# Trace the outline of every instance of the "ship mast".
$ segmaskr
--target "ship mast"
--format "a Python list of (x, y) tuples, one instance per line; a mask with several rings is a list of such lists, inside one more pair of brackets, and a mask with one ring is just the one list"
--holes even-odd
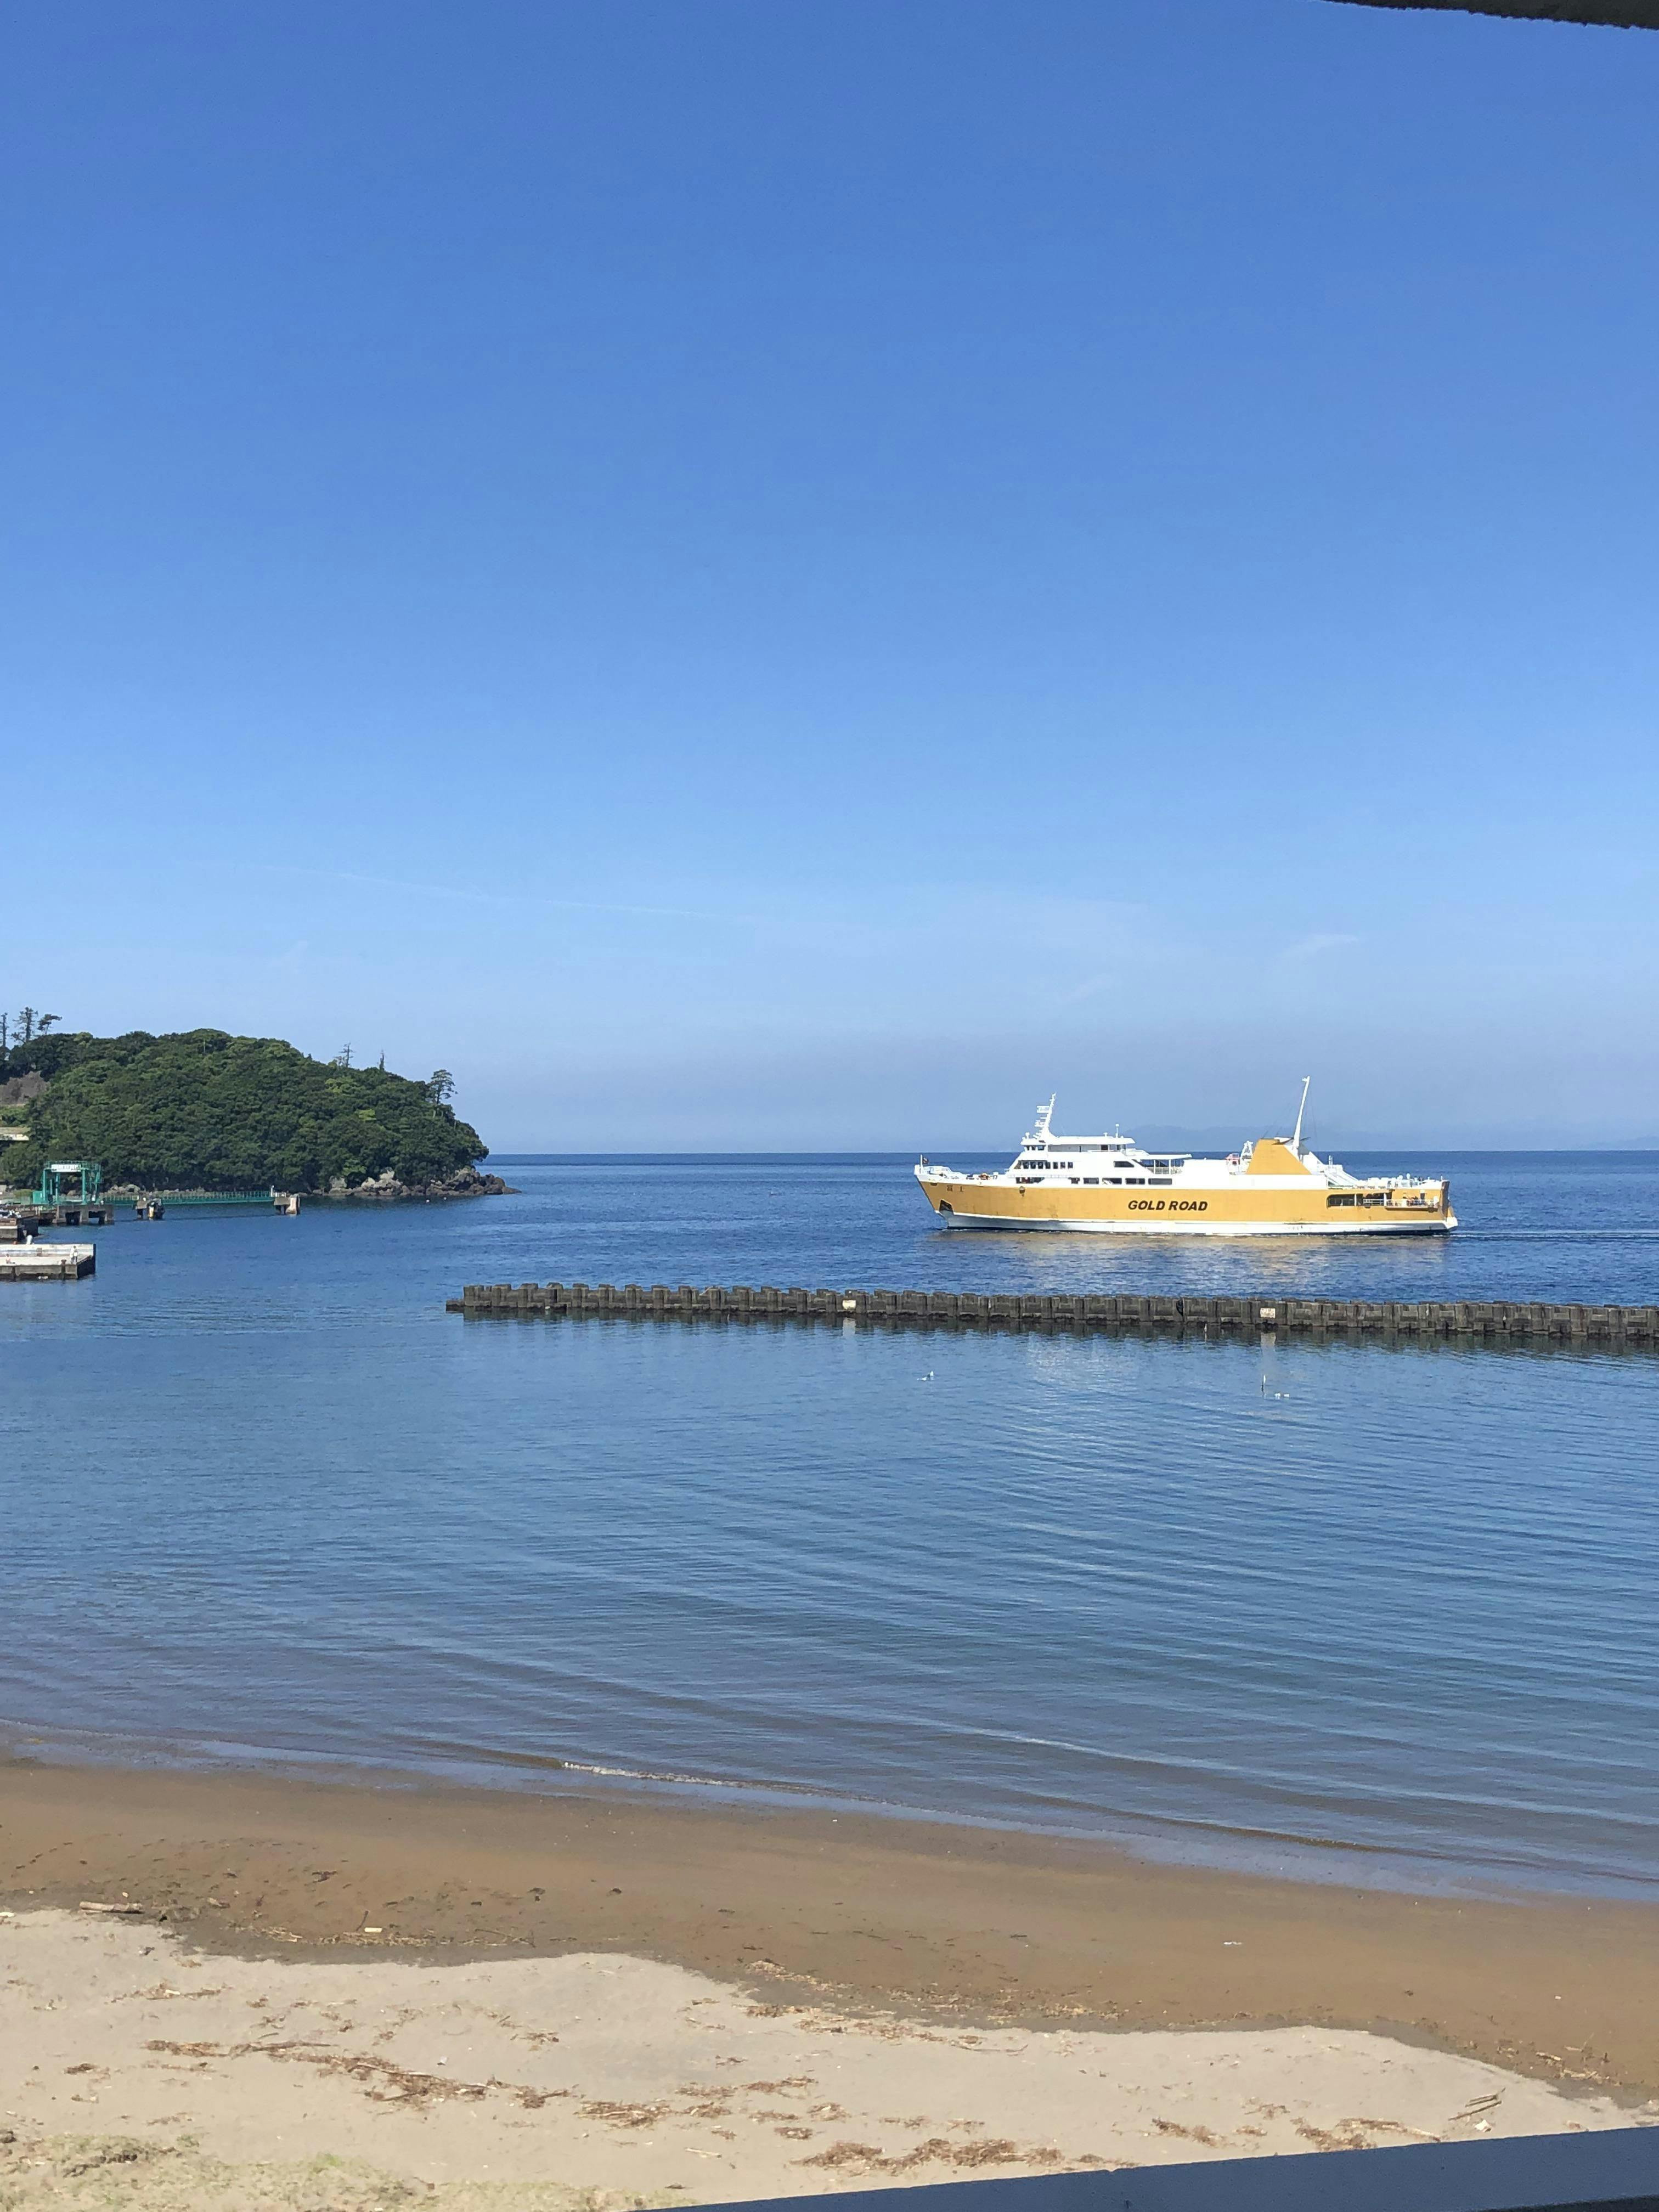
[(1305, 1076), (1297, 1117), (1294, 1132), (1289, 1147), (1292, 1153), (1299, 1158), (1300, 1142), (1308, 1095), (1311, 1079)]

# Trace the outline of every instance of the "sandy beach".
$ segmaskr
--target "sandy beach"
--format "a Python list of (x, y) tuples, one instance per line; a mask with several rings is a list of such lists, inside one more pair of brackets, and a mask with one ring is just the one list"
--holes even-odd
[(6, 2002), (0, 2033), (0, 2187), (8, 2203), (65, 2201), (92, 2176), (116, 2203), (157, 2207), (308, 2203), (325, 2182), (328, 2205), (386, 2203), (388, 2187), (449, 2204), (668, 2204), (881, 2185), (1627, 2124), (1630, 2116), (1607, 2097), (1575, 2098), (1494, 2067), (1350, 2030), (1289, 2028), (1212, 2033), (946, 2028), (891, 2013), (769, 2001), (757, 1992), (658, 1962), (596, 1953), (441, 1966), (383, 1961), (260, 1960), (207, 1956), (149, 1925), (85, 1912), (45, 1911), (0, 1923)]
[(1659, 2035), (1649, 2002), (1659, 1962), (1659, 1916), (1623, 1904), (1460, 1902), (1169, 1869), (1038, 1838), (823, 1814), (735, 1813), (653, 1801), (325, 1786), (268, 1778), (55, 1769), (0, 1766), (1, 2176), (14, 2203), (66, 2202), (94, 2173), (105, 2203), (137, 2206), (398, 2203), (508, 2205), (696, 2202), (907, 2181), (1626, 2124), (1659, 2111)]

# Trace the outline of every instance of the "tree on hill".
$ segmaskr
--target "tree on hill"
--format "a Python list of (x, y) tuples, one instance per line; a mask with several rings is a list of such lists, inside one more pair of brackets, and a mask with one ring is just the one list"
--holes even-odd
[(3, 1166), (13, 1182), (33, 1182), (46, 1158), (82, 1158), (100, 1161), (107, 1184), (132, 1183), (143, 1188), (276, 1188), (307, 1192), (325, 1190), (338, 1179), (352, 1188), (390, 1170), (400, 1182), (438, 1183), (488, 1156), (482, 1139), (424, 1084), (373, 1066), (355, 1068), (315, 1060), (281, 1040), (235, 1037), (212, 1029), (157, 1036), (141, 1031), (111, 1039), (61, 1031), (12, 1048), (0, 1060), (0, 1078), (33, 1070), (48, 1079), (48, 1090), (31, 1106), (28, 1143), (7, 1146)]
[(38, 1036), (42, 1037), (62, 1020), (58, 1014), (39, 1012), (33, 1006), (24, 1006), (14, 1018), (0, 1012), (0, 1056), (8, 1052), (14, 1032), (18, 1042), (27, 1046)]

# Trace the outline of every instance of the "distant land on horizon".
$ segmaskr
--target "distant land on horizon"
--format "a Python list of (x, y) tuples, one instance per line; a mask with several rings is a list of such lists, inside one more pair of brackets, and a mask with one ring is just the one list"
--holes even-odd
[[(829, 1086), (781, 1082), (721, 1130), (718, 1115), (647, 1093), (623, 1122), (635, 1139), (599, 1146), (586, 1100), (561, 1096), (495, 1099), (496, 1123), (549, 1116), (571, 1129), (572, 1139), (487, 1145), (475, 1127), (458, 1120), (448, 1101), (454, 1082), (444, 1068), (423, 1080), (397, 1075), (380, 1063), (354, 1066), (348, 1052), (325, 1060), (283, 1040), (203, 1027), (159, 1036), (137, 1029), (113, 1037), (57, 1027), (0, 1050), (0, 1093), (24, 1075), (46, 1077), (49, 1093), (33, 1104), (0, 1097), (0, 1123), (28, 1126), (33, 1144), (0, 1146), (0, 1181), (34, 1177), (45, 1157), (98, 1158), (108, 1180), (155, 1188), (267, 1182), (305, 1192), (383, 1180), (423, 1191), (493, 1157), (496, 1164), (545, 1160), (668, 1158), (960, 1158), (1006, 1164), (1030, 1115), (1029, 1105), (1015, 1110), (1000, 1136), (938, 1134), (871, 1144), (864, 1129), (849, 1142), (832, 1125), (860, 1121), (866, 1106), (852, 1073), (832, 1066)], [(1431, 1135), (1390, 1133), (1320, 1110), (1317, 1085), (1304, 1139), (1322, 1158), (1427, 1161), (1450, 1155), (1640, 1157), (1659, 1153), (1659, 1132), (1591, 1135), (1550, 1126), (1492, 1135), (1467, 1128)], [(1149, 1149), (1226, 1156), (1254, 1136), (1289, 1133), (1288, 1102), (1264, 1112), (1260, 1098), (1230, 1118), (1189, 1125), (1131, 1113), (1115, 1126)], [(1224, 1058), (1209, 1088), (1254, 1089), (1248, 1073)], [(886, 1102), (895, 1119), (921, 1122), (914, 1083), (910, 1097)], [(471, 1094), (489, 1096), (491, 1073), (472, 1070)], [(1105, 1127), (1085, 1109), (1073, 1133)], [(941, 1121), (963, 1101), (942, 1098)], [(668, 1142), (649, 1124), (668, 1124)]]
[(298, 1193), (345, 1194), (374, 1184), (376, 1194), (467, 1194), (483, 1187), (476, 1164), (489, 1154), (483, 1139), (448, 1104), (454, 1082), (444, 1068), (421, 1082), (378, 1066), (316, 1060), (281, 1039), (244, 1036), (206, 1028), (159, 1036), (138, 1030), (112, 1038), (58, 1029), (23, 1040), (0, 1054), (0, 1117), (27, 1132), (23, 1142), (7, 1142), (0, 1163), (8, 1186), (27, 1188), (50, 1159), (97, 1161), (107, 1188), (242, 1189), (271, 1187)]
[[(654, 1160), (787, 1162), (821, 1159), (857, 1161), (915, 1161), (924, 1150), (940, 1158), (954, 1152), (966, 1158), (1012, 1158), (1014, 1148), (1007, 1144), (937, 1142), (924, 1147), (864, 1147), (825, 1146), (808, 1148), (702, 1147), (678, 1149), (644, 1146), (600, 1151), (588, 1149), (506, 1148), (489, 1155), (495, 1167), (614, 1161)], [(1396, 1140), (1363, 1137), (1323, 1145), (1310, 1139), (1309, 1146), (1322, 1158), (1432, 1152), (1452, 1157), (1562, 1157), (1604, 1156), (1659, 1158), (1659, 1139), (1559, 1144), (1471, 1144), (1464, 1141), (1425, 1139)], [(1235, 1141), (1218, 1133), (1185, 1133), (1151, 1126), (1139, 1139), (1151, 1150), (1225, 1152), (1235, 1149)]]

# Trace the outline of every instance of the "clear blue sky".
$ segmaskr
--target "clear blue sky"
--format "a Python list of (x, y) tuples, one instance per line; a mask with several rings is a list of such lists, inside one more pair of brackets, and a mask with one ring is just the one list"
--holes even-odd
[(3, 265), (3, 704), (9, 852), (0, 995), (98, 1030), (216, 1025), (459, 1074), (461, 1105), (500, 1150), (1002, 1145), (1055, 1086), (1066, 1123), (1249, 1132), (1285, 1117), (1306, 1072), (1332, 1142), (1658, 1141), (1659, 36), (1278, 0), (481, 0), (464, 9), (418, 0), (69, 0), (13, 17), (0, 101)]

